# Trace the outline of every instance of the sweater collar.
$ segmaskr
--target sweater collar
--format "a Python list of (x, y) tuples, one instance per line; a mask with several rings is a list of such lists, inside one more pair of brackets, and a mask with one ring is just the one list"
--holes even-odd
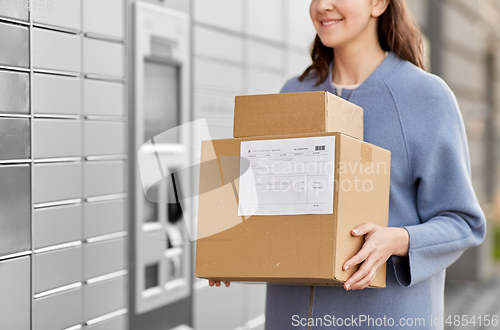
[[(379, 83), (383, 82), (384, 78), (392, 72), (403, 60), (397, 56), (394, 52), (389, 52), (383, 61), (367, 79), (355, 90), (359, 90), (357, 91), (368, 89), (379, 84)], [(333, 78), (332, 73), (333, 59), (329, 66), (328, 76), (325, 81), (321, 85), (321, 89), (332, 91), (336, 91), (332, 83)], [(346, 93), (349, 93), (353, 90), (345, 90)], [(344, 95), (344, 89), (343, 92)]]

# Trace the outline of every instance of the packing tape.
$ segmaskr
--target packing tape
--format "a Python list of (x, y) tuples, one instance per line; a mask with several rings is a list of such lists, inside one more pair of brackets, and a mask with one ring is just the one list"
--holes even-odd
[(372, 145), (371, 145), (367, 143), (362, 143), (361, 148), (361, 162), (363, 163), (372, 162)]

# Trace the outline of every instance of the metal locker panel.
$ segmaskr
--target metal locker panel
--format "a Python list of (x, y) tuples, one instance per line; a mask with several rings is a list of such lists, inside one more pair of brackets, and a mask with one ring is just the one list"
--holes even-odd
[(26, 164), (14, 165), (0, 166), (0, 255), (30, 250), (31, 246), (31, 203), (30, 180), (30, 165)]
[(267, 71), (266, 67), (278, 72), (278, 74), (282, 72), (283, 58), (283, 52), (281, 48), (264, 44), (251, 40), (247, 41), (248, 56), (248, 60), (249, 64), (261, 68), (261, 70)]
[(84, 239), (83, 238), (82, 221), (83, 216), (82, 213), (83, 208), (81, 204), (75, 204), (64, 206), (43, 208), (41, 209), (35, 209), (33, 225), (34, 229), (34, 248), (36, 249)]
[(34, 119), (34, 156), (36, 159), (45, 158), (70, 157), (81, 156), (82, 152), (82, 124), (80, 120), (66, 119)]
[(287, 63), (286, 72), (288, 72), (290, 76), (291, 75), (299, 75), (312, 63), (310, 55), (305, 51), (303, 53), (289, 52), (287, 53), (288, 61), (284, 62)]
[(0, 113), (29, 114), (29, 90), (30, 92), (29, 83), (29, 73), (20, 73), (5, 71), (0, 71), (0, 89), (2, 92), (2, 98), (0, 98)]
[(124, 4), (123, 0), (85, 0), (83, 3), (83, 12), (84, 16), (83, 23), (85, 33), (91, 33), (105, 36), (109, 36), (122, 39), (124, 35)]
[(124, 122), (116, 122), (84, 121), (84, 156), (109, 155), (118, 155), (125, 154), (125, 126)]
[(34, 255), (34, 272), (36, 275), (34, 278), (34, 293), (39, 293), (74, 283), (82, 281), (83, 269), (83, 251), (81, 246), (68, 248), (37, 254)]
[(81, 0), (51, 0), (49, 1), (40, 1), (32, 3), (33, 9), (32, 13), (34, 22), (54, 26), (68, 28), (74, 30), (81, 30)]
[(114, 194), (123, 193), (124, 191), (124, 161), (111, 161), (109, 162), (86, 162), (84, 165), (84, 197), (90, 197)]
[(87, 115), (113, 116), (122, 117), (124, 116), (124, 85), (120, 83), (116, 83), (96, 80), (84, 79), (84, 89), (83, 93), (84, 101), (84, 114)]
[(225, 91), (233, 91), (241, 95), (242, 85), (243, 73), (241, 68), (229, 66), (223, 64), (213, 63), (201, 60), (194, 60), (194, 82), (196, 87), (199, 87), (213, 89), (217, 89)]
[(119, 310), (125, 308), (126, 304), (126, 277), (119, 277), (119, 278), (84, 286), (84, 315), (85, 321), (87, 321)]
[(267, 93), (278, 93), (283, 85), (283, 80), (280, 74), (268, 72), (253, 70), (247, 70), (247, 85), (250, 92), (254, 94)]
[[(283, 4), (279, 1), (255, 0), (248, 2), (245, 14), (247, 17), (247, 21), (245, 25), (246, 31), (251, 35), (256, 36), (277, 42), (282, 42), (283, 35), (282, 31), (283, 21), (286, 12), (283, 8)], [(266, 10), (262, 10), (262, 8), (266, 8)]]
[[(285, 25), (284, 26), (287, 37), (284, 43), (291, 45), (293, 49), (302, 49), (304, 55), (309, 55), (308, 47), (314, 39), (316, 34), (316, 31), (310, 17), (309, 13), (310, 1), (296, 0), (288, 0), (286, 1), (288, 12), (284, 20)], [(310, 55), (308, 56), (310, 63), (311, 61)], [(297, 75), (303, 73), (297, 71)], [(422, 3), (421, 1), (416, 1), (417, 2)], [(410, 2), (415, 2), (415, 1), (407, 1)]]
[(80, 162), (70, 162), (68, 163), (61, 163), (39, 164), (34, 164), (34, 173), (33, 177), (34, 183), (34, 204), (81, 198), (82, 196), (82, 166)]
[[(194, 96), (194, 117), (198, 119), (207, 118), (214, 118), (219, 119), (223, 118), (231, 121), (231, 126), (232, 126), (234, 115), (234, 97), (220, 96), (212, 94), (207, 94), (195, 93)], [(198, 152), (201, 152), (201, 143), (200, 146), (196, 146)]]
[(220, 288), (205, 287), (194, 292), (194, 327), (198, 330), (210, 330), (214, 329), (225, 330), (231, 330), (236, 329), (242, 326), (242, 285), (237, 283), (231, 283), (230, 287), (227, 287), (222, 283)]
[[(246, 9), (247, 5), (243, 6), (243, 0), (196, 0), (193, 2), (194, 12), (194, 20), (198, 22), (206, 23), (234, 31), (240, 32), (242, 29), (242, 14), (247, 12), (242, 8)], [(231, 15), (226, 14), (231, 12)]]
[(30, 159), (30, 119), (12, 118), (0, 118), (0, 160), (15, 159)]
[(30, 330), (31, 300), (31, 294), (30, 290), (31, 284), (31, 276), (30, 257), (22, 257), (0, 262), (0, 329), (25, 330)]
[(34, 303), (33, 326), (33, 330), (45, 330), (64, 329), (83, 323), (83, 297), (82, 288), (77, 289), (71, 290), (41, 298), (35, 299)]
[(89, 74), (123, 78), (124, 74), (124, 47), (120, 44), (102, 41), (88, 38), (84, 38), (84, 52), (83, 61), (84, 73)]
[(126, 268), (125, 261), (125, 240), (122, 238), (113, 240), (94, 243), (89, 244), (85, 244), (84, 251), (84, 278), (85, 280), (107, 274), (119, 271)]
[(29, 5), (29, 0), (5, 1), (0, 2), (0, 16), (3, 17), (21, 20), (24, 21), (28, 21), (29, 17), (28, 11)]
[(76, 73), (81, 71), (81, 46), (80, 37), (76, 35), (37, 28), (33, 28), (33, 65), (35, 69), (43, 69), (74, 72)]
[(232, 60), (241, 63), (243, 60), (243, 51), (242, 38), (217, 31), (208, 28), (195, 26), (194, 31), (194, 52), (196, 55), (207, 56), (223, 60)]
[(40, 74), (36, 73), (33, 77), (33, 83), (34, 87), (33, 92), (33, 109), (35, 114), (59, 114), (80, 115), (82, 111), (82, 105), (81, 78), (59, 76), (55, 75)]
[(29, 28), (22, 26), (3, 23), (0, 23), (0, 44), (3, 50), (9, 50), (0, 52), (0, 65), (13, 66), (27, 68), (29, 67)]
[(84, 205), (84, 237), (87, 238), (99, 236), (122, 231), (125, 231), (125, 209), (124, 200), (116, 200), (118, 201), (86, 203)]
[(125, 330), (126, 328), (126, 316), (122, 315), (103, 322), (100, 322), (94, 325), (85, 327), (85, 330)]

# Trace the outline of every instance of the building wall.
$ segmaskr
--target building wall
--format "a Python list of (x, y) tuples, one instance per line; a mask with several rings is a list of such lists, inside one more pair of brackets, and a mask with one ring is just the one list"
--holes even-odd
[(126, 329), (126, 215), (124, 211), (126, 196), (126, 126), (127, 114), (124, 101), (125, 76), (124, 63), (124, 2), (120, 0), (52, 0), (32, 2), (30, 16), (27, 1), (2, 1), (0, 10), (0, 199), (0, 329), (64, 329), (68, 328), (103, 329)]
[[(472, 1), (431, 0), (439, 6), (441, 13), (441, 41), (438, 49), (441, 65), (438, 74), (446, 81), (455, 94), (464, 120), (468, 141), (470, 158), (472, 181), (476, 194), (489, 222), (488, 230), (497, 216), (494, 212), (496, 202), (498, 208), (499, 154), (496, 142), (498, 138), (498, 128), (495, 124), (498, 120), (499, 103), (495, 99), (498, 94), (498, 74), (495, 69), (498, 65), (498, 56), (500, 52), (498, 45), (500, 38), (498, 31), (500, 25), (498, 10), (493, 1), (476, 0)], [(448, 279), (484, 279), (491, 275), (491, 230), (489, 230), (485, 241), (481, 246), (469, 250), (453, 265), (448, 270)]]

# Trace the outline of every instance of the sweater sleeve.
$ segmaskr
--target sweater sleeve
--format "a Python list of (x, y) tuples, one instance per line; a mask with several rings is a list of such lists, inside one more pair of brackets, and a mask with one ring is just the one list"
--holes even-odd
[(467, 248), (479, 245), (484, 240), (486, 229), (486, 222), (471, 183), (469, 155), (464, 124), (454, 94), (440, 78), (435, 77), (432, 82), (432, 90), (426, 96), (426, 109), (412, 108), (413, 113), (403, 127), (406, 131), (407, 147), (411, 172), (410, 176), (416, 188), (416, 201), (420, 224), (402, 227), (409, 232), (409, 246), (408, 257), (392, 257), (397, 281), (404, 286), (411, 286), (430, 277), (446, 268), (456, 261)]

